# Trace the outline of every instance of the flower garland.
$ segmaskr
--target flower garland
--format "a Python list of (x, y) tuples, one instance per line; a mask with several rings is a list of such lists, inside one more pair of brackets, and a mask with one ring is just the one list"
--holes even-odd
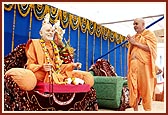
[[(55, 58), (54, 62), (56, 65), (55, 64), (56, 70), (55, 72), (58, 73), (60, 72), (60, 66), (61, 66), (63, 61), (60, 59), (59, 52), (57, 45), (55, 44), (53, 40), (50, 41), (54, 50), (53, 52), (55, 56)], [(43, 39), (40, 39), (40, 42), (46, 58), (47, 59), (47, 63), (49, 64), (51, 59), (48, 52), (45, 42)]]

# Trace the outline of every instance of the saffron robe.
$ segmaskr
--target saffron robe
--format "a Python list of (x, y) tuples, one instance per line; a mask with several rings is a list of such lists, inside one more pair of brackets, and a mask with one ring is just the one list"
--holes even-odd
[(141, 34), (136, 34), (135, 37), (136, 42), (138, 42), (142, 44), (148, 45), (150, 52), (145, 51), (141, 49), (136, 46), (129, 44), (130, 45), (128, 49), (128, 72), (127, 76), (128, 80), (128, 85), (130, 93), (129, 98), (130, 96), (130, 106), (135, 108), (137, 101), (136, 99), (140, 99), (138, 98), (142, 97), (142, 103), (144, 110), (151, 110), (151, 106), (154, 88), (154, 78), (156, 78), (155, 66), (155, 62), (157, 54), (156, 55), (157, 49), (157, 40), (155, 36), (152, 32), (148, 30), (144, 30)]
[[(26, 68), (32, 70), (34, 73), (38, 81), (42, 81), (46, 83), (49, 83), (50, 81), (49, 74), (50, 73), (43, 70), (43, 64), (45, 64), (47, 63), (47, 59), (46, 58), (43, 50), (39, 39), (32, 39), (34, 40), (29, 40), (26, 45), (26, 51), (27, 59)], [(54, 72), (55, 73), (51, 73), (54, 80), (54, 83), (59, 84), (65, 84), (64, 79), (73, 77), (77, 77), (83, 80), (84, 80), (85, 84), (89, 84), (92, 87), (94, 84), (94, 79), (91, 73), (89, 72), (77, 70), (74, 70), (75, 67), (74, 67), (73, 63), (68, 63), (70, 64), (62, 64), (60, 68), (60, 73), (58, 74)], [(52, 68), (55, 69), (56, 67), (56, 65), (53, 60), (55, 59), (54, 53), (53, 52), (53, 48), (50, 42), (46, 43), (45, 43), (49, 53), (50, 57), (50, 63), (52, 64)]]

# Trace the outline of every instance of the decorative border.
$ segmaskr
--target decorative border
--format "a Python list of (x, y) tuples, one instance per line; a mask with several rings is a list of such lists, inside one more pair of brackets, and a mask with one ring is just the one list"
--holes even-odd
[[(80, 28), (80, 31), (84, 33), (88, 32), (91, 35), (95, 34), (96, 36), (94, 37), (101, 37), (105, 40), (110, 39), (110, 42), (116, 42), (117, 45), (126, 39), (126, 37), (111, 30), (110, 29), (100, 25), (95, 22), (82, 17), (76, 16), (78, 15), (72, 14), (70, 13), (59, 9), (48, 5), (46, 4), (4, 4), (4, 10), (9, 11), (16, 8), (16, 10), (18, 10), (21, 15), (21, 16), (26, 17), (30, 12), (31, 17), (29, 18), (32, 18), (32, 12), (33, 12), (37, 20), (43, 20), (45, 15), (48, 13), (50, 13), (50, 23), (54, 24), (56, 20), (60, 20), (61, 24), (64, 29), (70, 26), (67, 25), (70, 25), (73, 30), (77, 30), (77, 28)], [(31, 29), (31, 20), (33, 19), (30, 19), (30, 31)], [(127, 45), (123, 45), (127, 47), (129, 46)]]

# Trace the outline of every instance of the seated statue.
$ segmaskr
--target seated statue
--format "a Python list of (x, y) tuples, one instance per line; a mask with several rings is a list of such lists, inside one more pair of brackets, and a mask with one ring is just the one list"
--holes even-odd
[[(65, 44), (62, 42), (63, 30), (56, 24), (53, 26), (50, 25), (48, 18), (43, 21), (43, 24), (40, 31), (41, 39), (32, 39), (27, 42), (23, 44), (19, 44), (16, 48), (5, 57), (4, 58), (4, 101), (4, 111), (65, 111), (98, 111), (98, 105), (96, 95), (96, 90), (92, 87), (94, 83), (93, 77), (90, 73), (83, 71), (73, 69), (82, 67), (80, 62), (74, 63), (73, 58), (74, 49), (69, 45), (69, 41)], [(58, 88), (52, 88), (55, 90), (50, 90), (50, 86), (55, 86)], [(76, 84), (74, 85), (58, 85), (60, 84)], [(77, 84), (85, 84), (83, 85), (75, 85)], [(52, 82), (52, 85), (47, 85)], [(43, 89), (45, 90), (38, 90)]]
[[(59, 50), (60, 48), (65, 46), (62, 41), (63, 34), (63, 30), (60, 28), (59, 24), (57, 24), (53, 26), (50, 24), (48, 18), (47, 18), (45, 19), (44, 19), (40, 32), (41, 39), (31, 39), (27, 42), (26, 47), (26, 51), (27, 59), (26, 68), (32, 71), (35, 75), (37, 79), (37, 81), (40, 81), (46, 83), (64, 84), (71, 83), (77, 84), (82, 83), (88, 84), (92, 87), (94, 83), (94, 79), (91, 73), (89, 72), (77, 70), (74, 70), (75, 68), (80, 69), (81, 67), (81, 63), (78, 62), (74, 63), (74, 62), (66, 64), (67, 63), (63, 63), (63, 59), (62, 61), (59, 52), (61, 51)], [(74, 80), (78, 80), (79, 81), (75, 81), (74, 83)], [(71, 82), (69, 82), (69, 80), (73, 81)], [(70, 78), (72, 79), (68, 79), (69, 78)], [(53, 39), (54, 37), (54, 41)], [(83, 83), (82, 81), (83, 79)]]

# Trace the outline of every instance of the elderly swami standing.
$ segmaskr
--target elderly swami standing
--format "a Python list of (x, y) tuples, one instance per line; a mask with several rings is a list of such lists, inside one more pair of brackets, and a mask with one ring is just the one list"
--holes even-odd
[(143, 19), (141, 18), (135, 18), (134, 21), (133, 26), (134, 24), (134, 29), (136, 32), (137, 33), (133, 36), (128, 35), (127, 38), (130, 44), (129, 43), (128, 54), (128, 75), (127, 73), (129, 92), (130, 90), (130, 106), (134, 108), (134, 111), (138, 111), (138, 102), (141, 96), (142, 100), (142, 104), (145, 111), (151, 111), (152, 107), (151, 106), (154, 88), (154, 78), (156, 78), (155, 67), (155, 62), (157, 55), (157, 39), (153, 32), (149, 31), (150, 30), (145, 29), (145, 23)]

